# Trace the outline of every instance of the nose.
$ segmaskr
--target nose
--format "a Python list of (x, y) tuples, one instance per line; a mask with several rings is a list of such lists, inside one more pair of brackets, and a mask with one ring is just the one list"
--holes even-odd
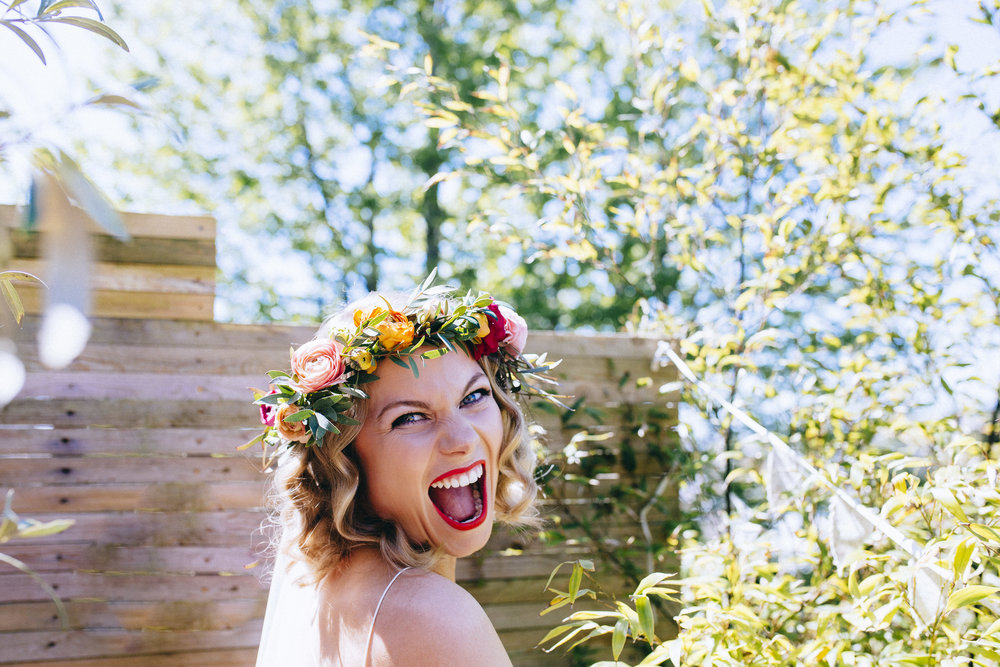
[(444, 454), (454, 454), (463, 455), (472, 452), (479, 438), (479, 434), (469, 420), (461, 416), (457, 416), (442, 423), (442, 427), (438, 437), (438, 448)]

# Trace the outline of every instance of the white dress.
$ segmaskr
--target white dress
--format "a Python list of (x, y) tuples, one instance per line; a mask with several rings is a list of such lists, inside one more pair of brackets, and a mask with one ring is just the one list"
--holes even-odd
[[(311, 667), (321, 664), (318, 621), (318, 595), (316, 586), (300, 583), (307, 580), (308, 571), (303, 561), (291, 559), (284, 551), (280, 550), (271, 582), (256, 667)], [(377, 615), (390, 588), (399, 576), (411, 568), (407, 567), (398, 571), (385, 587), (375, 608), (365, 647), (364, 665), (367, 666)]]

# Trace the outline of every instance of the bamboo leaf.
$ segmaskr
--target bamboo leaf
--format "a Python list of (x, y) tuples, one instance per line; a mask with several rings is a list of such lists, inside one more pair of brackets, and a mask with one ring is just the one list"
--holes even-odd
[(1000, 587), (989, 586), (985, 585), (970, 585), (952, 593), (948, 598), (947, 609), (948, 612), (976, 603), (1000, 591)]
[(569, 583), (568, 592), (569, 598), (574, 601), (577, 598), (582, 580), (583, 570), (577, 562), (573, 567), (573, 568)]
[(44, 54), (35, 40), (27, 33), (22, 29), (9, 21), (0, 19), (0, 24), (12, 31), (32, 50), (41, 61), (43, 65), (47, 64)]
[(31, 577), (50, 598), (56, 606), (60, 621), (64, 629), (68, 629), (69, 625), (68, 616), (64, 605), (62, 601), (56, 593), (54, 589), (37, 574), (21, 561), (6, 554), (0, 552), (0, 562), (4, 562), (12, 566)]
[(41, 15), (54, 15), (64, 9), (73, 8), (83, 8), (92, 9), (97, 15), (100, 21), (104, 20), (102, 15), (97, 5), (91, 0), (58, 0), (46, 6), (42, 10), (40, 6)]
[(655, 616), (653, 608), (649, 600), (645, 595), (637, 596), (635, 601), (637, 614), (638, 614), (640, 628), (648, 641), (653, 644), (655, 636)]
[(74, 520), (62, 519), (45, 522), (31, 521), (26, 525), (19, 526), (17, 534), (17, 538), (35, 538), (48, 536), (60, 533), (70, 528), (74, 524)]
[(92, 32), (106, 38), (127, 52), (130, 50), (124, 40), (112, 29), (105, 24), (96, 20), (83, 17), (61, 16), (55, 17), (45, 17), (42, 19), (48, 22), (62, 23), (79, 27)]
[(0, 280), (0, 292), (2, 292), (7, 305), (14, 317), (16, 322), (20, 325), (23, 319), (25, 312), (22, 302), (11, 281), (5, 278)]
[(627, 618), (622, 618), (615, 624), (612, 636), (612, 654), (615, 660), (617, 661), (623, 649), (627, 635), (629, 624)]

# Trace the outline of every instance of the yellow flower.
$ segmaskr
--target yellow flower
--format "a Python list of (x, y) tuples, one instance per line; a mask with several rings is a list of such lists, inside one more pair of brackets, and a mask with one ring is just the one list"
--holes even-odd
[[(403, 313), (396, 311), (388, 311), (388, 315), (378, 323), (372, 326), (379, 332), (379, 342), (386, 351), (391, 351), (409, 345), (413, 340), (415, 333), (414, 325)], [(354, 312), (354, 321), (357, 326), (361, 326), (379, 316), (386, 311), (380, 307), (376, 307), (366, 313), (360, 309)]]
[(385, 350), (389, 351), (409, 345), (413, 340), (415, 332), (413, 323), (405, 319), (402, 321), (393, 321), (391, 316), (376, 326), (380, 334), (378, 339)]
[(488, 317), (482, 313), (474, 313), (474, 316), (479, 323), (479, 327), (475, 335), (475, 339), (480, 339), (486, 336), (490, 333), (490, 326)]
[(360, 371), (373, 371), (376, 365), (372, 355), (367, 349), (356, 348), (349, 351), (348, 357)]

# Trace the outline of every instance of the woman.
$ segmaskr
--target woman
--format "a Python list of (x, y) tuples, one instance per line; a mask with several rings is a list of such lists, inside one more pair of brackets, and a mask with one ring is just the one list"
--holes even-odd
[(283, 450), (274, 476), (280, 544), (257, 665), (510, 665), (503, 646), (481, 606), (454, 581), (456, 560), (485, 546), (495, 519), (515, 525), (536, 525), (534, 457), (514, 392), (540, 392), (529, 384), (534, 380), (550, 381), (522, 353), (527, 331), (523, 319), (485, 294), (456, 299), (444, 288), (429, 288), (430, 278), (406, 302), (396, 296), (371, 295), (327, 321), (315, 339), (292, 352), (292, 373), (272, 371), (271, 392), (256, 392), (266, 429), (256, 440)]

